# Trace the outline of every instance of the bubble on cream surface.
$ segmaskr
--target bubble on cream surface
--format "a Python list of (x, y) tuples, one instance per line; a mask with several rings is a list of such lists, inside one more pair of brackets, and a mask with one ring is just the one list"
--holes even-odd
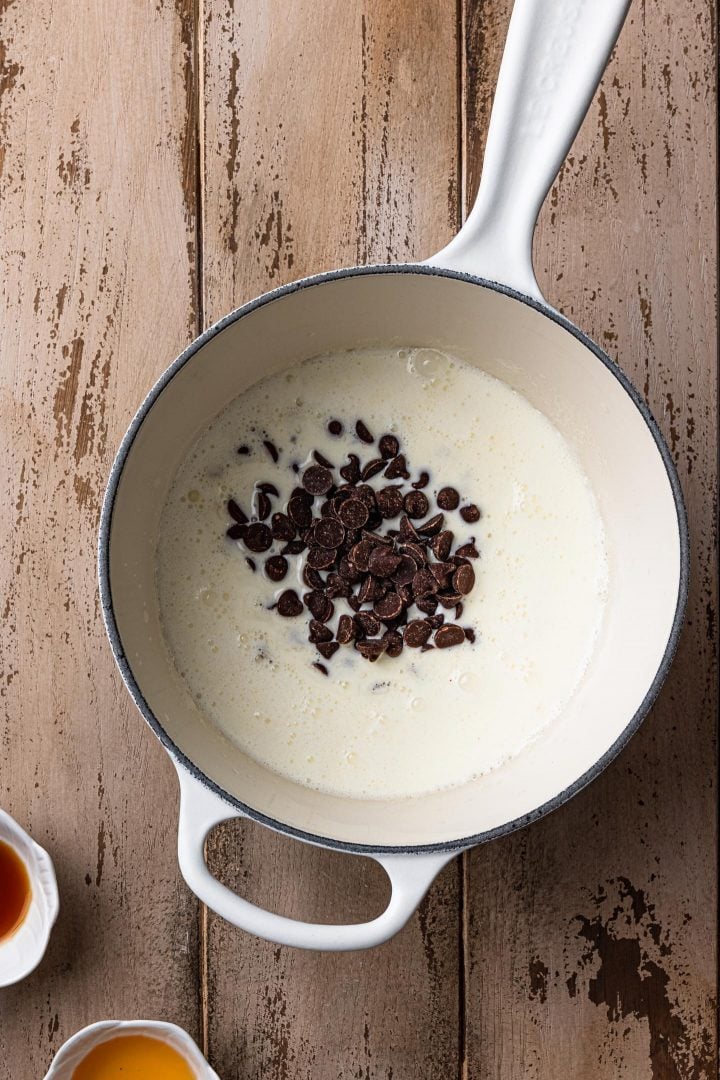
[[(460, 784), (516, 755), (558, 715), (584, 675), (602, 620), (607, 583), (603, 528), (592, 490), (573, 452), (554, 426), (521, 395), (481, 370), (433, 349), (362, 350), (309, 360), (258, 382), (226, 408), (201, 435), (176, 473), (163, 511), (158, 543), (157, 582), (165, 635), (176, 665), (203, 714), (246, 754), (288, 778), (320, 790), (357, 798), (402, 798)], [(451, 484), (482, 509), (481, 521), (468, 525), (455, 512), (445, 515), (459, 545), (474, 537), (481, 556), (473, 565), (478, 579), (459, 622), (476, 630), (475, 643), (423, 653), (406, 647), (398, 659), (384, 657), (371, 664), (345, 645), (327, 663), (327, 678), (311, 666), (322, 658), (307, 641), (308, 614), (285, 619), (268, 609), (286, 587), (306, 592), (301, 576), (302, 560), (291, 560), (287, 578), (278, 586), (264, 576), (262, 563), (281, 546), (254, 557), (258, 571), (251, 572), (243, 545), (226, 540), (228, 498), (233, 497), (250, 513), (255, 483), (269, 481), (280, 490), (272, 510), (282, 510), (303, 468), (316, 448), (338, 467), (349, 450), (370, 461), (376, 451), (353, 438), (356, 419), (362, 418), (376, 438), (389, 431), (397, 435), (414, 479), (423, 469), (431, 475), (426, 492), (434, 514), (438, 488)], [(330, 418), (342, 419), (346, 432), (338, 439), (326, 430)], [(262, 444), (267, 437), (277, 446), (281, 458), (275, 465)], [(332, 627), (347, 606), (337, 599)], [(370, 482), (376, 489), (389, 483), (380, 475)], [(242, 443), (251, 453), (236, 453)]]

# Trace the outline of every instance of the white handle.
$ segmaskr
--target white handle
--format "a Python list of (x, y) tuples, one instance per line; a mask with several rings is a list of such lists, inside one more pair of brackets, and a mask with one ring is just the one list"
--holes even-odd
[(474, 206), (459, 234), (427, 263), (458, 270), (505, 284), (542, 301), (532, 267), (532, 238), (539, 211), (587, 111), (629, 7), (631, 0), (515, 0), (493, 105), (479, 190)]
[(184, 767), (175, 762), (181, 789), (178, 842), (179, 865), (185, 881), (199, 899), (228, 922), (257, 936), (279, 944), (326, 951), (357, 950), (376, 946), (392, 937), (403, 927), (418, 906), (438, 872), (458, 852), (371, 856), (386, 870), (392, 886), (391, 902), (381, 915), (369, 922), (349, 925), (327, 925), (302, 922), (269, 912), (239, 897), (211, 875), (204, 858), (204, 842), (211, 828), (223, 821), (244, 816), (190, 775)]

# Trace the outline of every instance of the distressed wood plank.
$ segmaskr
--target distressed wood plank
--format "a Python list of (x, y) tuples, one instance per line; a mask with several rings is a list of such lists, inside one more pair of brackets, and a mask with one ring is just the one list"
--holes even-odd
[[(663, 430), (678, 466), (689, 511), (692, 551), (690, 604), (678, 656), (660, 700), (631, 745), (600, 779), (563, 809), (526, 831), (473, 852), (468, 861), (468, 973), (467, 1032), (469, 1077), (505, 1080), (604, 1080), (708, 1080), (718, 1074), (715, 1021), (716, 959), (715, 711), (717, 706), (715, 660), (717, 607), (714, 514), (716, 483), (716, 387), (715, 34), (713, 5), (705, 0), (673, 0), (660, 6), (636, 0), (603, 84), (542, 215), (535, 242), (537, 275), (548, 298), (606, 348), (644, 393)], [(510, 7), (509, 1), (465, 0), (467, 154), (464, 171), (469, 195), (476, 190), (491, 98)]]
[[(391, 4), (374, 0), (351, 6), (335, 0), (327, 3), (207, 0), (205, 24), (204, 300), (208, 322), (268, 287), (341, 264), (427, 256), (447, 241), (457, 225), (456, 9), (437, 0)], [(452, 865), (440, 878), (419, 914), (396, 940), (368, 954), (320, 955), (273, 947), (234, 930), (210, 914), (208, 927), (209, 1049), (211, 1060), (225, 1080), (292, 1077), (296, 1080), (364, 1076), (406, 1078), (455, 1075), (459, 1059), (458, 866)], [(212, 868), (242, 894), (296, 917), (358, 920), (380, 910), (388, 892), (381, 873), (370, 863), (307, 848), (251, 826), (220, 829), (209, 843)]]
[(198, 906), (180, 880), (175, 855), (176, 786), (171, 765), (121, 688), (105, 638), (96, 589), (95, 554), (99, 506), (110, 461), (126, 425), (150, 383), (195, 332), (195, 131), (192, 4), (186, 1), (99, 5), (79, 0), (72, 9), (44, 0), (31, 4), (2, 0), (0, 67), (0, 282), (0, 467), (6, 506), (0, 525), (3, 581), (0, 800), (52, 854), (58, 873), (62, 908), (48, 953), (37, 972), (17, 987), (0, 991), (0, 1077), (41, 1077), (58, 1045), (81, 1025), (103, 1018), (146, 1016), (171, 1018), (199, 1036)]

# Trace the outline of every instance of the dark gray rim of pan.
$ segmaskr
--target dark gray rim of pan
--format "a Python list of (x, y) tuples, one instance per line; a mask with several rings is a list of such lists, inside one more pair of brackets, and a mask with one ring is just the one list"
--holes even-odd
[[(235, 310), (217, 322), (191, 343), (159, 378), (139, 408), (122, 441), (111, 470), (103, 502), (99, 532), (98, 559), (99, 585), (103, 618), (114, 656), (125, 684), (135, 704), (164, 747), (195, 779), (228, 803), (230, 817), (233, 809), (274, 830), (318, 846), (361, 854), (420, 854), (464, 849), (510, 833), (526, 826), (558, 808), (583, 789), (611, 763), (634, 735), (656, 699), (669, 670), (676, 651), (688, 595), (689, 551), (687, 516), (677, 471), (665, 441), (648, 407), (628, 378), (594, 342), (561, 314), (547, 306), (502, 284), (460, 272), (419, 264), (397, 264), (346, 268), (301, 279), (266, 293)], [(345, 278), (384, 274), (411, 274), (452, 278), (506, 295), (530, 307), (569, 333), (590, 351), (618, 381), (635, 405), (649, 429), (664, 464), (676, 508), (681, 558), (677, 602), (672, 626), (661, 662), (643, 701), (618, 738), (593, 766), (557, 795), (532, 811), (491, 830), (440, 843), (410, 846), (356, 844), (306, 832), (265, 815), (231, 795), (203, 773), (176, 745), (152, 711), (144, 697), (126, 657), (114, 615), (109, 572), (109, 547), (116, 492), (128, 453), (141, 426), (162, 391), (191, 358), (218, 334), (256, 309), (290, 294)]]

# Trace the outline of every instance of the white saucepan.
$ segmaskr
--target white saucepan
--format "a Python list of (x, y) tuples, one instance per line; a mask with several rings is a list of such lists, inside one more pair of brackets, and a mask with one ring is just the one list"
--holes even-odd
[[(531, 247), (535, 218), (586, 111), (626, 14), (630, 0), (516, 0), (496, 94), (480, 191), (467, 223), (452, 243), (426, 263), (356, 268), (311, 277), (268, 293), (228, 315), (195, 341), (168, 369), (143, 403), (121, 445), (105, 497), (100, 534), (100, 586), (106, 626), (118, 666), (136, 704), (171, 756), (180, 780), (179, 860), (183, 876), (199, 898), (231, 923), (278, 943), (329, 950), (366, 948), (386, 940), (403, 926), (444, 864), (463, 849), (526, 825), (559, 806), (601, 772), (637, 729), (659, 690), (675, 650), (687, 591), (687, 534), (682, 498), (670, 455), (647, 408), (621, 371), (597, 346), (542, 299), (532, 270)], [(258, 379), (310, 356), (379, 344), (434, 347), (456, 355), (509, 383), (549, 418), (575, 450), (595, 491), (606, 529), (610, 583), (604, 626), (584, 680), (560, 717), (515, 758), (464, 786), (401, 802), (358, 801), (317, 792), (284, 779), (252, 761), (203, 720), (173, 666), (162, 637), (154, 580), (154, 545), (161, 504), (174, 472), (195, 437), (224, 406)], [(309, 843), (374, 857), (391, 877), (392, 898), (384, 914), (362, 925), (321, 925), (296, 922), (252, 905), (212, 878), (203, 858), (204, 840), (214, 825), (231, 817), (248, 817)]]

